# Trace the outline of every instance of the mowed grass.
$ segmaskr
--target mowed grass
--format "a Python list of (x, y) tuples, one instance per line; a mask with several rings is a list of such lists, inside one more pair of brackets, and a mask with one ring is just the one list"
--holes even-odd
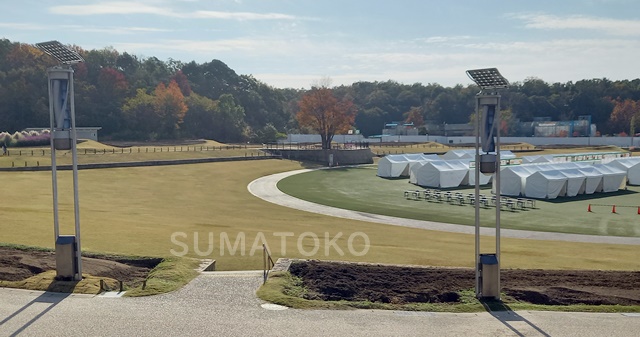
[[(219, 270), (262, 269), (261, 245), (263, 238), (269, 246), (274, 258), (283, 257), (443, 266), (474, 266), (474, 237), (469, 235), (405, 228), (337, 218), (292, 209), (272, 204), (255, 197), (247, 191), (247, 185), (254, 179), (270, 174), (303, 168), (300, 163), (286, 160), (263, 160), (170, 166), (84, 170), (79, 172), (82, 248), (88, 251), (119, 254), (163, 257), (172, 256), (171, 251), (189, 256), (216, 259)], [(0, 242), (46, 247), (54, 246), (50, 172), (0, 172), (0, 179), (3, 183), (3, 199), (0, 205)], [(502, 243), (502, 268), (583, 269), (640, 270), (637, 246), (574, 243), (503, 238)], [(73, 208), (71, 172), (63, 171), (59, 176), (61, 234), (73, 233)], [(244, 236), (245, 244), (234, 247), (219, 244), (222, 235), (227, 236), (232, 244)], [(351, 238), (352, 252), (348, 249), (349, 237), (356, 232), (365, 233), (369, 240), (368, 251), (361, 236)], [(492, 237), (483, 237), (483, 247), (491, 252)], [(335, 239), (335, 246), (325, 244), (325, 239)], [(352, 194), (369, 186), (359, 186)], [(369, 201), (376, 202), (377, 196)]]
[[(446, 202), (406, 199), (403, 191), (424, 189), (409, 183), (407, 179), (387, 179), (376, 176), (377, 166), (366, 167), (319, 170), (292, 176), (282, 180), (278, 185), (280, 189), (287, 193), (308, 201), (353, 210), (414, 219), (469, 225), (475, 225), (475, 208), (469, 204), (459, 205)], [(555, 232), (602, 235), (640, 237), (640, 186), (629, 186), (627, 191), (578, 196), (574, 198), (559, 198), (552, 200), (537, 200), (535, 209), (504, 210), (501, 214), (501, 227), (505, 228)], [(495, 207), (481, 207), (480, 214), (481, 226), (495, 227)], [(469, 187), (452, 190), (463, 194), (474, 193), (474, 189)], [(484, 187), (480, 192), (487, 196), (491, 195), (490, 187)], [(616, 213), (611, 212), (616, 204)], [(590, 204), (592, 212), (588, 212)]]

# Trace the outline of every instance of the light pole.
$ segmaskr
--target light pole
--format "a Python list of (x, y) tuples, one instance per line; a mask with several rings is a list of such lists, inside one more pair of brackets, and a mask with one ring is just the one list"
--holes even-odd
[[(467, 70), (467, 75), (482, 89), (476, 96), (476, 106), (475, 173), (475, 275), (476, 279), (475, 286), (476, 297), (500, 299), (500, 213), (501, 209), (500, 190), (500, 96), (496, 90), (507, 88), (510, 83), (500, 74), (496, 68)], [(495, 229), (495, 254), (480, 254), (480, 238), (479, 183), (481, 173), (494, 173), (496, 218)], [(480, 147), (484, 153), (480, 155)], [(482, 121), (480, 116), (482, 111)]]
[[(73, 73), (72, 64), (84, 62), (81, 56), (74, 51), (66, 47), (57, 41), (48, 41), (50, 42), (37, 43), (36, 47), (59, 61), (60, 65), (47, 69), (48, 81), (50, 120), (50, 133), (54, 222), (54, 231), (56, 251), (56, 269), (57, 277), (64, 279), (82, 280), (82, 272), (78, 183), (77, 150), (76, 146), (77, 142), (75, 119)], [(72, 152), (74, 207), (75, 228), (74, 235), (60, 235), (59, 225), (56, 150), (69, 150), (70, 148)]]

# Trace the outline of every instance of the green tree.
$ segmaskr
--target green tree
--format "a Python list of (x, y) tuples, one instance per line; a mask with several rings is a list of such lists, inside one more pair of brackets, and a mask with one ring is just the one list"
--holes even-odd
[(217, 108), (215, 118), (216, 123), (214, 128), (216, 140), (224, 142), (234, 142), (243, 141), (245, 137), (243, 133), (246, 125), (244, 121), (244, 107), (237, 105), (233, 96), (228, 94), (223, 94), (219, 99), (217, 103)]
[(215, 135), (214, 131), (216, 123), (216, 114), (218, 107), (218, 102), (206, 97), (193, 93), (185, 98), (188, 109), (184, 119), (183, 128), (184, 132), (183, 135), (187, 135), (192, 137), (208, 139), (214, 139)]

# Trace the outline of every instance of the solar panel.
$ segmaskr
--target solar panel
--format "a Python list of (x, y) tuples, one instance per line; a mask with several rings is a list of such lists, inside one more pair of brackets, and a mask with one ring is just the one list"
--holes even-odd
[(84, 62), (84, 59), (76, 52), (70, 49), (57, 41), (47, 41), (49, 42), (36, 43), (36, 47), (44, 52), (49, 55), (53, 57), (63, 64), (73, 64), (77, 63)]
[(479, 86), (483, 89), (499, 89), (506, 88), (510, 85), (506, 78), (503, 77), (496, 68), (487, 68), (483, 69), (468, 70), (466, 71), (467, 75)]

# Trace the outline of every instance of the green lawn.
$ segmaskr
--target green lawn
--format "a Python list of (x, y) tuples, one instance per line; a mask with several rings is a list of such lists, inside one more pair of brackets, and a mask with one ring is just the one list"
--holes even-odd
[[(376, 166), (355, 168), (346, 168), (314, 171), (289, 177), (281, 181), (278, 187), (285, 192), (305, 200), (337, 207), (365, 212), (415, 219), (469, 225), (474, 225), (475, 214), (473, 205), (461, 205), (439, 202), (408, 200), (404, 197), (404, 190), (423, 189), (408, 183), (408, 179), (385, 179), (376, 176)], [(501, 227), (505, 228), (555, 232), (603, 235), (640, 237), (640, 216), (637, 211), (640, 206), (640, 186), (629, 186), (627, 191), (620, 191), (616, 193), (598, 193), (591, 196), (584, 195), (574, 198), (560, 198), (553, 200), (536, 200), (536, 209), (505, 211), (501, 212)], [(480, 219), (483, 226), (495, 226), (495, 207), (481, 207)], [(474, 192), (473, 188), (455, 189), (465, 194)], [(481, 194), (491, 195), (490, 187), (483, 187)], [(612, 205), (616, 205), (616, 214), (612, 213)], [(591, 203), (592, 212), (587, 211)]]
[[(218, 268), (223, 270), (262, 269), (262, 255), (258, 249), (264, 237), (275, 258), (282, 257), (444, 266), (474, 266), (474, 237), (470, 235), (406, 228), (335, 218), (274, 205), (253, 196), (246, 189), (251, 180), (270, 174), (304, 168), (302, 163), (284, 160), (251, 161), (148, 167), (81, 170), (79, 174), (82, 239), (82, 249), (94, 252), (162, 257), (171, 256), (171, 250), (181, 252), (183, 247), (171, 241), (172, 235), (179, 234), (178, 241), (188, 247), (187, 256), (196, 257), (195, 246), (208, 258), (216, 259)], [(0, 207), (0, 242), (46, 247), (53, 247), (51, 172), (0, 172), (3, 191)], [(502, 242), (502, 267), (507, 268), (593, 269), (640, 270), (637, 246), (574, 243), (504, 238)], [(71, 171), (59, 172), (61, 234), (71, 233), (73, 226), (73, 204), (71, 188)], [(349, 236), (355, 232), (365, 233), (370, 241), (369, 249), (363, 257), (352, 254), (347, 250)], [(243, 234), (245, 238), (245, 253), (238, 250), (232, 255), (226, 247), (220, 255), (220, 235), (224, 233), (233, 241)], [(316, 234), (321, 239), (319, 251), (310, 256), (303, 255), (297, 245), (309, 252), (316, 246), (312, 236), (302, 236), (304, 232)], [(325, 251), (325, 237), (334, 238), (342, 233), (335, 241), (342, 254), (332, 247)], [(335, 202), (347, 203), (345, 192), (339, 187), (332, 195), (341, 196)], [(352, 240), (355, 250), (362, 253), (364, 241)], [(384, 183), (408, 186), (406, 182), (380, 180)], [(347, 190), (348, 194), (365, 192), (359, 187)], [(213, 251), (207, 252), (209, 235), (212, 235)], [(343, 173), (361, 173), (367, 170), (344, 170)], [(493, 242), (493, 238), (487, 237), (484, 248)], [(340, 171), (319, 173), (339, 176)], [(277, 236), (283, 232), (291, 232), (293, 236)], [(381, 204), (375, 197), (368, 201)]]

